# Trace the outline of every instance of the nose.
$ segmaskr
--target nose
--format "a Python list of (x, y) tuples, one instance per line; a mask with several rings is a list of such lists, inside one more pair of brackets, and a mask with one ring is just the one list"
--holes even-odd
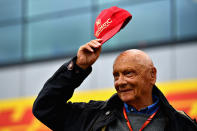
[(117, 80), (116, 79), (114, 85), (115, 83), (115, 87), (119, 87), (123, 88), (127, 83), (124, 76), (122, 75), (120, 75)]

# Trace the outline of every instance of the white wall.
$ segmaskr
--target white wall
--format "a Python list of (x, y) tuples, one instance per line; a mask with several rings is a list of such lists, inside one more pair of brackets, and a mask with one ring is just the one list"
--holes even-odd
[[(49, 62), (45, 62), (26, 65), (15, 67), (4, 68), (0, 69), (0, 99), (25, 96), (34, 96), (38, 94), (46, 80), (65, 62), (69, 60), (63, 59)], [(145, 49), (144, 51), (148, 53), (151, 57), (156, 67), (157, 67), (158, 73), (157, 77), (158, 77), (157, 81), (169, 81), (173, 80), (184, 79), (197, 78), (197, 69), (196, 71), (197, 63), (197, 42), (193, 43), (188, 43), (176, 45), (168, 46), (163, 46)], [(102, 54), (98, 60), (93, 66), (93, 71), (84, 82), (78, 90), (92, 89), (99, 88), (112, 87), (113, 85), (112, 67), (114, 59), (120, 53), (118, 52), (114, 53), (108, 54)]]

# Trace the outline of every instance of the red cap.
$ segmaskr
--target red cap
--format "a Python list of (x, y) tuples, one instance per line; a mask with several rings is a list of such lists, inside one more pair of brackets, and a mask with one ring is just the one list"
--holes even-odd
[(127, 25), (127, 23), (131, 20), (132, 16), (129, 12), (121, 8), (114, 6), (107, 9), (102, 10), (101, 12), (96, 19), (96, 21), (94, 27), (94, 33), (95, 37), (102, 40), (101, 44), (102, 44), (111, 38), (118, 32)]

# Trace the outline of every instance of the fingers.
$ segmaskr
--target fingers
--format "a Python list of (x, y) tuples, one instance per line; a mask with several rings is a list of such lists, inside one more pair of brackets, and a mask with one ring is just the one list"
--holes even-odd
[(92, 40), (83, 46), (82, 47), (83, 49), (88, 50), (88, 51), (93, 53), (93, 51), (94, 53), (96, 49), (97, 50), (100, 46), (101, 48), (101, 43), (99, 43), (103, 41), (100, 39), (94, 39), (96, 40)]
[(77, 59), (76, 64), (83, 69), (85, 69), (90, 66), (96, 61), (100, 54), (101, 50), (101, 43), (99, 43), (103, 40), (99, 39), (94, 39), (96, 40), (92, 40), (79, 48), (77, 55)]
[(97, 48), (101, 46), (101, 43), (98, 41), (101, 39), (95, 39), (97, 40), (93, 40), (88, 43), (88, 45), (94, 48)]

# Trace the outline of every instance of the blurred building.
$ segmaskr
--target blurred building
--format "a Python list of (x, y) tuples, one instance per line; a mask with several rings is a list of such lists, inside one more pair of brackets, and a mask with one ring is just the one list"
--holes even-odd
[[(0, 0), (0, 95), (0, 130), (38, 131), (43, 126), (36, 123), (31, 113), (32, 102), (41, 89), (46, 80), (65, 62), (75, 55), (79, 47), (94, 38), (94, 23), (97, 16), (101, 10), (113, 6), (117, 6), (127, 10), (134, 16), (129, 24), (114, 37), (104, 44), (102, 54), (98, 61), (93, 66), (93, 71), (77, 91), (83, 98), (74, 98), (75, 101), (94, 99), (106, 99), (112, 94), (113, 84), (112, 67), (114, 59), (121, 51), (132, 48), (142, 49), (152, 57), (154, 63), (158, 70), (158, 84), (160, 88), (166, 95), (172, 104), (178, 109), (186, 111), (192, 118), (197, 118), (197, 24), (197, 0), (102, 0), (4, 0)], [(83, 93), (85, 93), (86, 98), (84, 99)], [(87, 97), (88, 94), (93, 97)]]

